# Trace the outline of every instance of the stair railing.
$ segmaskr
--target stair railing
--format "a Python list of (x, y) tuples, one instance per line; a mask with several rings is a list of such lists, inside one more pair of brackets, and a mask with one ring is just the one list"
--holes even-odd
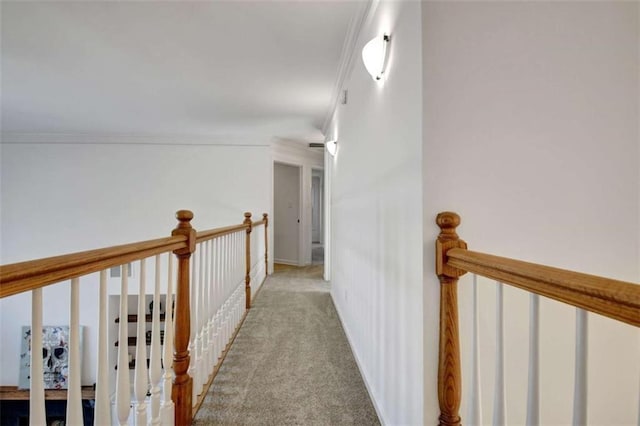
[[(496, 389), (494, 404), (494, 424), (506, 424), (505, 390), (504, 383), (504, 323), (502, 315), (502, 284), (510, 285), (530, 292), (530, 334), (528, 395), (526, 424), (531, 425), (540, 425), (539, 404), (539, 296), (544, 296), (579, 308), (576, 323), (576, 360), (574, 386), (573, 425), (587, 425), (587, 312), (593, 312), (640, 328), (640, 285), (467, 250), (467, 244), (455, 233), (461, 219), (455, 212), (445, 212), (438, 214), (436, 222), (441, 231), (436, 241), (436, 273), (440, 282), (440, 318), (438, 384), (438, 395), (440, 410), (439, 425), (461, 425), (459, 410), (462, 396), (457, 291), (458, 278), (468, 272), (481, 276), (493, 279), (497, 281)], [(466, 423), (481, 424), (479, 413), (479, 391), (471, 402), (471, 418)], [(474, 285), (474, 352), (477, 351), (477, 295)], [(476, 375), (478, 371), (473, 371), (472, 386), (478, 386)], [(476, 369), (477, 358), (473, 357)]]
[[(251, 222), (251, 213), (245, 213), (245, 221), (238, 225), (197, 232), (191, 226), (193, 212), (182, 210), (176, 213), (178, 224), (169, 237), (65, 255), (0, 266), (0, 299), (29, 291), (32, 295), (32, 315), (31, 330), (42, 330), (42, 287), (70, 280), (70, 309), (67, 407), (66, 424), (84, 424), (82, 398), (91, 392), (81, 386), (80, 322), (80, 281), (86, 286), (99, 281), (98, 320), (98, 360), (95, 394), (94, 425), (129, 424), (132, 410), (136, 424), (188, 425), (202, 402), (251, 305), (252, 281), (256, 291), (267, 277), (267, 213), (261, 221)], [(31, 357), (30, 361), (29, 420), (31, 425), (46, 424), (42, 333), (32, 332), (30, 339)], [(119, 308), (115, 362), (115, 374), (109, 367), (109, 354), (114, 342), (109, 342), (108, 293), (108, 274), (113, 268), (118, 269), (120, 277)], [(138, 269), (137, 312), (131, 315), (128, 304), (131, 269)], [(147, 315), (147, 261), (154, 264), (152, 302)], [(262, 274), (254, 273), (256, 265), (251, 263), (251, 252), (264, 252), (265, 265)], [(252, 228), (264, 225), (264, 237), (251, 238)], [(129, 323), (137, 323), (136, 337), (129, 337)], [(136, 347), (134, 360), (128, 350), (129, 345)], [(132, 386), (129, 368), (134, 367)], [(145, 322), (151, 322), (151, 330), (146, 330)], [(264, 244), (261, 248), (255, 240), (260, 240)], [(165, 299), (160, 298), (164, 287)]]

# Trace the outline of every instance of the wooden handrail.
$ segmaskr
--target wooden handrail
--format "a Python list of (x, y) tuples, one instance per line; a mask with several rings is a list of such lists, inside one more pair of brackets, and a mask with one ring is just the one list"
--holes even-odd
[(244, 213), (244, 222), (240, 224), (198, 232), (190, 225), (194, 214), (187, 210), (181, 210), (176, 213), (178, 224), (169, 237), (86, 251), (5, 265), (0, 265), (0, 298), (6, 297), (97, 272), (116, 266), (164, 253), (173, 253), (178, 261), (176, 282), (173, 367), (174, 373), (171, 395), (175, 409), (175, 424), (186, 425), (192, 422), (192, 397), (193, 380), (188, 372), (191, 356), (189, 348), (191, 314), (190, 309), (190, 258), (195, 251), (197, 243), (236, 232), (246, 232), (246, 268), (245, 285), (247, 310), (251, 304), (251, 247), (250, 236), (253, 226), (265, 225), (265, 276), (267, 272), (268, 262), (267, 234), (268, 218), (265, 212), (261, 221), (251, 222), (251, 213)]
[(261, 220), (252, 222), (252, 227), (254, 227), (262, 225), (267, 223), (265, 219), (263, 219)]
[(544, 296), (599, 314), (636, 326), (640, 326), (640, 285), (527, 262), (458, 248), (446, 251), (447, 266), (474, 273)]
[(175, 236), (80, 252), (0, 266), (0, 298), (6, 297), (39, 288), (62, 281), (101, 271), (107, 268), (156, 255), (184, 248), (187, 244), (187, 237), (180, 235)]
[(197, 232), (196, 238), (197, 244), (214, 238), (232, 233), (241, 231), (247, 229), (249, 225), (246, 223), (240, 223), (242, 224), (229, 226), (202, 231)]
[(435, 220), (441, 231), (436, 242), (436, 273), (440, 282), (440, 329), (438, 383), (438, 394), (441, 413), (439, 419), (439, 425), (461, 425), (459, 410), (461, 394), (460, 351), (458, 328), (457, 284), (459, 277), (467, 272), (494, 279), (504, 284), (509, 285), (630, 324), (640, 327), (640, 285), (503, 257), (468, 250), (465, 242), (458, 237), (456, 230), (461, 218), (454, 212), (441, 212)]

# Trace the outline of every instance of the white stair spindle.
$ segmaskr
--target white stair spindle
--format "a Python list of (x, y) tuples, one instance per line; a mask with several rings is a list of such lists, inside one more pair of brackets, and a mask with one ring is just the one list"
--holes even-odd
[(214, 240), (209, 240), (209, 265), (208, 296), (208, 328), (209, 332), (208, 341), (208, 358), (209, 372), (212, 373), (215, 366), (214, 351), (214, 305), (213, 301), (214, 293), (214, 282), (215, 278), (214, 271)]
[(573, 426), (587, 425), (587, 376), (588, 354), (588, 320), (587, 311), (578, 308), (576, 311), (576, 337), (575, 360), (574, 394), (573, 409)]
[(165, 303), (165, 321), (163, 349), (163, 367), (164, 371), (163, 378), (163, 398), (161, 408), (162, 426), (174, 426), (174, 405), (171, 397), (173, 376), (172, 371), (173, 354), (174, 350), (173, 339), (173, 288), (174, 276), (173, 267), (174, 257), (173, 253), (168, 253), (168, 276), (167, 289)]
[[(136, 402), (136, 425), (146, 425), (147, 421), (147, 415), (146, 396), (148, 389), (147, 355), (146, 342), (146, 266), (144, 258), (140, 262), (140, 274), (138, 298), (137, 317), (136, 350), (134, 380), (134, 387)], [(120, 343), (126, 345), (126, 341)], [(153, 309), (157, 309), (156, 305)]]
[(108, 368), (109, 364), (108, 355), (108, 336), (107, 331), (108, 319), (107, 302), (108, 304), (107, 287), (107, 271), (103, 269), (100, 273), (99, 302), (98, 317), (97, 373), (94, 418), (94, 426), (111, 425), (111, 409), (109, 395), (109, 373)]
[(75, 278), (71, 280), (70, 293), (70, 315), (68, 365), (69, 370), (68, 374), (68, 383), (66, 417), (66, 423), (70, 425), (83, 425), (83, 419), (81, 385), (81, 369), (80, 346), (79, 301), (79, 278)]
[(128, 340), (128, 264), (123, 264), (121, 273), (122, 277), (121, 283), (119, 320), (119, 334), (118, 357), (116, 381), (116, 408), (119, 424), (122, 426), (128, 425), (128, 420), (131, 402), (128, 352), (128, 348), (127, 344)]
[(212, 359), (214, 367), (217, 365), (218, 353), (218, 332), (217, 328), (218, 324), (217, 322), (218, 302), (218, 288), (220, 280), (219, 277), (220, 272), (219, 263), (219, 238), (215, 238), (213, 241), (213, 286), (212, 305), (213, 303), (212, 312), (213, 317), (212, 330), (212, 343), (213, 347), (212, 352)]
[(539, 299), (539, 295), (531, 293), (530, 296), (530, 327), (529, 350), (528, 394), (527, 399), (527, 410), (526, 425), (531, 426), (536, 426), (540, 425), (540, 409), (539, 364)]
[(503, 306), (503, 284), (496, 281), (496, 353), (495, 376), (494, 404), (493, 409), (493, 426), (507, 425), (506, 412), (506, 394), (505, 383), (504, 360), (504, 329)]
[[(190, 309), (191, 316), (190, 319), (190, 335), (189, 352), (191, 357), (188, 370), (188, 374), (192, 377), (192, 395), (194, 396), (199, 394), (199, 376), (197, 372), (198, 359), (197, 340), (198, 329), (197, 328), (198, 308), (198, 294), (197, 290), (198, 286), (197, 277), (198, 279), (197, 268), (197, 256), (193, 254), (191, 268)], [(197, 402), (197, 398), (192, 398), (192, 403), (194, 407)]]
[(160, 395), (161, 391), (160, 386), (162, 377), (161, 360), (160, 314), (160, 304), (161, 306), (160, 291), (161, 256), (156, 254), (155, 261), (155, 282), (153, 300), (152, 323), (152, 333), (150, 355), (150, 360), (149, 379), (151, 386), (151, 424), (158, 425), (161, 423), (160, 416)]
[(217, 366), (220, 354), (220, 309), (222, 274), (222, 238), (220, 237), (216, 239), (216, 258), (215, 256), (216, 273), (214, 305), (215, 312), (214, 325), (214, 342), (215, 346), (214, 353), (215, 351), (214, 360)]
[(29, 413), (30, 425), (42, 425), (46, 424), (45, 400), (43, 362), (43, 347), (42, 302), (42, 288), (32, 289), (32, 310), (31, 333), (30, 387), (29, 402), (30, 400)]
[(473, 274), (473, 297), (472, 320), (472, 365), (470, 395), (470, 407), (469, 411), (468, 424), (473, 425), (482, 425), (481, 390), (480, 360), (479, 349), (479, 306), (478, 295), (479, 291), (477, 279), (477, 275)]
[(200, 377), (199, 383), (200, 385), (197, 393), (198, 395), (202, 394), (205, 382), (204, 378), (207, 377), (208, 372), (205, 371), (204, 358), (204, 342), (205, 344), (204, 335), (204, 293), (206, 284), (205, 281), (205, 243), (198, 244), (199, 256), (199, 274), (200, 274), (198, 291), (199, 295), (198, 304), (198, 327), (197, 329), (198, 333), (197, 337), (198, 341), (197, 345), (199, 354), (197, 370)]

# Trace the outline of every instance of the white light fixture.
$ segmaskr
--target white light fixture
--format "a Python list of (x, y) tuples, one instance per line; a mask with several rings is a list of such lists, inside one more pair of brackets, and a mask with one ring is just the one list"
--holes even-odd
[(331, 156), (335, 156), (335, 155), (337, 151), (337, 140), (330, 140), (325, 143), (325, 145), (327, 150)]
[(362, 56), (365, 67), (373, 79), (377, 81), (381, 79), (384, 72), (387, 56), (387, 48), (391, 37), (387, 34), (382, 35), (374, 38), (367, 43), (362, 50)]

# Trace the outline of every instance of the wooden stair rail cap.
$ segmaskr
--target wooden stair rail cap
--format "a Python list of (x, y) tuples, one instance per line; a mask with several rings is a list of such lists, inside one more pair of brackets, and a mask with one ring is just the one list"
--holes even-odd
[(249, 234), (251, 233), (253, 223), (251, 219), (252, 215), (252, 213), (250, 212), (245, 212), (244, 215), (245, 220), (244, 218), (243, 224), (247, 226), (246, 233)]
[(451, 266), (447, 264), (447, 252), (451, 249), (457, 248), (466, 250), (467, 246), (466, 242), (460, 239), (455, 229), (460, 225), (461, 220), (459, 215), (453, 212), (442, 212), (437, 215), (436, 222), (440, 229), (440, 233), (436, 241), (436, 273), (440, 279), (445, 278), (457, 278), (465, 274), (466, 271)]
[(172, 236), (179, 235), (187, 236), (187, 247), (175, 250), (174, 253), (178, 256), (188, 256), (196, 250), (196, 231), (192, 227), (190, 223), (194, 216), (193, 212), (189, 210), (180, 210), (176, 212), (176, 218), (179, 222), (175, 229), (172, 232)]

